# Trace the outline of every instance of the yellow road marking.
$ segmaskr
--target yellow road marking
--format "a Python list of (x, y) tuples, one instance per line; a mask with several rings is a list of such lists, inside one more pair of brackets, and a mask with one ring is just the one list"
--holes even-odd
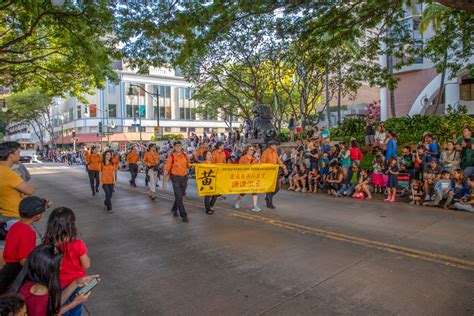
[[(259, 215), (246, 213), (218, 206), (213, 208), (223, 211), (232, 216), (239, 218), (263, 223), (292, 230), (311, 233), (329, 239), (347, 242), (392, 253), (399, 254), (404, 256), (423, 260), (474, 271), (474, 261), (467, 260), (427, 251), (387, 243), (335, 232), (313, 227), (284, 221), (277, 219), (273, 219)], [(146, 193), (149, 191), (139, 188), (132, 188), (124, 184), (117, 184), (117, 185), (130, 191)], [(184, 200), (185, 204), (191, 205), (199, 208), (203, 208), (203, 204), (188, 200)], [(167, 200), (173, 201), (174, 197), (170, 195), (160, 194), (156, 195)], [(80, 174), (73, 174), (82, 177)]]
[[(318, 228), (289, 222), (277, 219), (272, 219), (264, 216), (246, 213), (218, 206), (213, 209), (224, 211), (230, 215), (238, 218), (260, 222), (288, 229), (311, 233), (323, 237), (334, 240), (347, 242), (392, 253), (400, 254), (409, 257), (435, 262), (468, 270), (474, 270), (474, 261), (467, 260), (427, 251), (387, 243), (350, 235), (330, 231)], [(184, 200), (185, 204), (203, 208), (203, 204), (188, 200)], [(134, 191), (139, 191), (145, 193), (149, 191), (137, 188), (133, 189), (125, 185), (119, 184), (125, 188)], [(173, 196), (162, 194), (158, 194), (159, 197), (169, 200), (174, 200)]]

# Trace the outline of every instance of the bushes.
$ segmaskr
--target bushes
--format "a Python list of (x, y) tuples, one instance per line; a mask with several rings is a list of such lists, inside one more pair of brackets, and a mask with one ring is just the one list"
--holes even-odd
[[(462, 127), (469, 126), (474, 129), (474, 119), (468, 116), (465, 108), (461, 107), (457, 109), (448, 108), (448, 114), (435, 116), (431, 115), (420, 115), (392, 118), (388, 119), (384, 123), (386, 130), (394, 130), (397, 135), (399, 146), (404, 144), (420, 142), (424, 132), (428, 131), (434, 134), (439, 142), (445, 142), (449, 140), (453, 140), (462, 135)], [(366, 120), (361, 118), (352, 118), (350, 119), (345, 119), (339, 127), (332, 130), (332, 139), (338, 139), (348, 142), (351, 137), (355, 137), (360, 144), (364, 141)]]
[[(174, 140), (183, 140), (184, 138), (182, 134), (165, 134), (161, 136), (159, 140), (163, 141)], [(157, 140), (156, 136), (152, 136), (151, 139), (151, 141), (157, 141), (158, 139)]]

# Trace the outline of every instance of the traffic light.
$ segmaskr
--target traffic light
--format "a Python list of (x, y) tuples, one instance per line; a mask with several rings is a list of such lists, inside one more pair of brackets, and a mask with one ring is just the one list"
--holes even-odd
[(102, 134), (103, 132), (103, 123), (101, 122), (99, 122), (98, 129), (99, 133)]
[(76, 138), (76, 129), (73, 129), (72, 132), (72, 138)]

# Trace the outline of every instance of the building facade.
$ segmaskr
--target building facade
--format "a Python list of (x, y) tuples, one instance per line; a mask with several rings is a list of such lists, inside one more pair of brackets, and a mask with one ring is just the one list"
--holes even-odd
[[(394, 93), (395, 115), (400, 116), (420, 114), (438, 114), (445, 113), (448, 109), (448, 105), (455, 107), (462, 105), (467, 107), (469, 114), (474, 115), (474, 78), (469, 77), (467, 68), (465, 68), (453, 76), (449, 71), (445, 74), (444, 89), (444, 93), (440, 103), (436, 101), (440, 89), (442, 78), (442, 74), (438, 73), (432, 62), (428, 58), (421, 56), (412, 56), (414, 62), (408, 66), (393, 70), (394, 76), (400, 79)], [(414, 39), (424, 42), (436, 33), (430, 26), (425, 32), (420, 31), (421, 16), (426, 4), (420, 3), (416, 3), (413, 8), (407, 8), (404, 21), (410, 29)], [(381, 119), (384, 120), (392, 116), (390, 105), (390, 91), (386, 88), (382, 88), (380, 92), (381, 114)], [(383, 67), (387, 67), (387, 55), (380, 56), (380, 62)], [(401, 61), (393, 58), (391, 62), (395, 65)], [(474, 56), (471, 56), (470, 63), (474, 63)]]
[[(119, 82), (107, 82), (105, 89), (96, 89), (94, 94), (84, 96), (88, 102), (82, 102), (77, 98), (71, 98), (66, 100), (56, 99), (53, 103), (51, 115), (56, 137), (53, 141), (57, 144), (93, 144), (102, 142), (115, 143), (138, 142), (148, 142), (155, 139), (154, 136), (170, 134), (181, 134), (185, 137), (192, 133), (202, 134), (215, 132), (219, 133), (229, 131), (229, 125), (220, 114), (216, 115), (210, 115), (197, 111), (198, 103), (192, 99), (194, 91), (192, 84), (186, 81), (178, 71), (172, 69), (152, 68), (148, 75), (141, 75), (136, 73), (125, 64), (120, 62), (115, 65), (120, 78)], [(71, 137), (74, 131), (77, 138)], [(237, 126), (238, 122), (234, 122), (233, 127)], [(99, 134), (101, 128), (103, 134)]]

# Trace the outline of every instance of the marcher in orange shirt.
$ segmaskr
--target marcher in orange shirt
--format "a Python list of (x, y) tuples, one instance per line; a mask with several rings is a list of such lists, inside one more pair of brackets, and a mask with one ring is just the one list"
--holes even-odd
[[(114, 153), (112, 150), (113, 155), (112, 162), (114, 164), (115, 170), (115, 180), (117, 183), (117, 178), (118, 170), (120, 167), (120, 160), (121, 162), (120, 154), (117, 152)], [(115, 193), (115, 190), (114, 191)]]
[[(205, 196), (204, 201), (205, 209), (207, 214), (209, 214), (209, 215), (214, 213), (213, 207), (217, 199), (218, 195), (208, 195), (210, 196)], [(203, 152), (204, 157), (204, 161), (201, 163), (211, 164), (212, 162), (212, 152), (208, 150), (207, 150)]]
[(88, 158), (91, 153), (87, 148), (88, 147), (84, 146), (83, 156), (85, 167), (86, 165), (86, 172), (88, 169)]
[(202, 157), (205, 161), (204, 153), (207, 149), (208, 151), (208, 146), (207, 142), (204, 142), (201, 147), (198, 151), (197, 154), (197, 158)]
[(212, 163), (226, 163), (227, 160), (226, 157), (224, 150), (224, 144), (221, 142), (217, 142), (215, 148), (215, 149), (212, 153)]
[(154, 201), (156, 197), (156, 188), (158, 173), (158, 166), (160, 162), (159, 156), (156, 150), (156, 144), (150, 142), (147, 152), (145, 153), (143, 161), (147, 167), (147, 173), (149, 177), (149, 183), (148, 181), (149, 189), (149, 198)]
[(179, 212), (183, 222), (188, 222), (187, 214), (184, 206), (183, 199), (187, 188), (188, 174), (190, 166), (189, 158), (182, 150), (182, 145), (180, 141), (174, 141), (174, 151), (168, 158), (164, 168), (163, 189), (165, 191), (165, 184), (167, 177), (170, 177), (172, 182), (175, 200), (171, 211), (176, 218)]
[[(261, 163), (276, 164), (282, 166), (283, 164), (277, 152), (277, 147), (279, 143), (275, 140), (269, 140), (269, 147), (264, 151), (260, 160)], [(265, 199), (266, 201), (266, 206), (271, 209), (275, 209), (275, 206), (273, 204), (273, 198), (279, 190), (280, 186), (279, 181), (280, 177), (278, 175), (275, 191), (273, 192), (268, 192)], [(284, 168), (285, 173), (288, 171)]]
[[(239, 164), (257, 164), (260, 162), (254, 156), (255, 149), (252, 145), (248, 145), (244, 150), (244, 154), (240, 157)], [(257, 205), (258, 196), (256, 193), (252, 193), (253, 206), (254, 207), (250, 210), (256, 212), (260, 212), (261, 208)], [(236, 199), (234, 205), (236, 209), (240, 209), (240, 202), (245, 194), (240, 194)]]
[(135, 181), (138, 174), (138, 162), (140, 158), (137, 152), (137, 148), (133, 147), (131, 151), (128, 153), (127, 157), (127, 161), (130, 173), (131, 173), (131, 179), (129, 182), (131, 186), (136, 187), (136, 185)]
[(101, 167), (101, 160), (102, 160), (101, 156), (97, 147), (93, 146), (92, 146), (91, 150), (92, 152), (87, 157), (87, 168), (92, 194), (94, 197), (99, 191), (100, 179), (99, 174)]
[(111, 201), (114, 190), (115, 178), (115, 172), (116, 168), (113, 162), (113, 152), (107, 149), (103, 154), (101, 165), (101, 177), (102, 187), (105, 193), (104, 208), (109, 213), (113, 213), (112, 209), (112, 205)]

